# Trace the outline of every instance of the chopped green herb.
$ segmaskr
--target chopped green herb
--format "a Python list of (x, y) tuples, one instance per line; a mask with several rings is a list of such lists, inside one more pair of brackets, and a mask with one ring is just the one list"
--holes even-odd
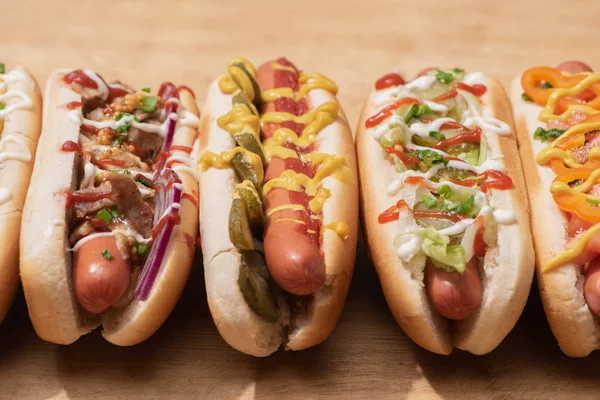
[(549, 83), (545, 81), (544, 81), (542, 85), (541, 86), (542, 89), (550, 89), (554, 87)]
[(137, 246), (137, 254), (142, 257), (146, 257), (148, 255), (150, 248), (151, 247), (147, 244), (141, 243), (137, 243), (136, 248)]
[(589, 203), (597, 207), (600, 206), (600, 201), (595, 199), (587, 198), (588, 203)]
[(139, 175), (134, 178), (135, 181), (140, 183), (145, 186), (149, 188), (153, 188), (153, 185), (145, 179)]
[(452, 71), (457, 74), (460, 74), (465, 72), (464, 69), (458, 68), (453, 68)]
[(151, 89), (149, 88), (143, 88), (142, 91), (146, 93), (150, 93), (151, 91)]
[(112, 207), (110, 211), (110, 215), (111, 214), (113, 218), (118, 218), (119, 216), (119, 215), (118, 211), (116, 207)]
[(130, 170), (126, 169), (124, 171), (123, 169), (123, 174), (130, 175), (131, 175), (131, 174)]
[(110, 221), (113, 217), (109, 211), (104, 208), (97, 212), (96, 217), (96, 218), (100, 219), (106, 223), (110, 222)]
[(122, 144), (123, 142), (127, 137), (127, 135), (118, 135), (120, 136), (116, 136), (113, 140), (113, 144), (117, 146)]
[(448, 84), (454, 81), (455, 78), (453, 74), (448, 72), (443, 71), (438, 69), (435, 76), (438, 81), (445, 84)]
[(104, 248), (101, 252), (102, 255), (106, 260), (111, 261), (113, 259), (113, 255), (112, 254), (109, 250), (105, 249)]
[(119, 114), (115, 119), (116, 121), (120, 121), (123, 117), (132, 115), (128, 113), (119, 113)]
[(158, 98), (157, 96), (145, 96), (145, 97), (141, 99), (142, 106), (138, 107), (138, 109), (144, 112), (151, 113), (155, 111), (157, 106)]
[(449, 204), (445, 204), (442, 208), (444, 208), (448, 211), (460, 214), (468, 215), (471, 214), (475, 206), (475, 198), (472, 194), (467, 200), (463, 202), (457, 201)]
[(439, 195), (444, 199), (448, 199), (450, 198), (452, 194), (452, 190), (450, 186), (448, 185), (443, 185), (438, 192)]
[(533, 101), (527, 94), (523, 93), (521, 95), (522, 99), (526, 102), (531, 102)]
[(6, 108), (6, 104), (4, 102), (0, 102), (0, 110), (4, 110)]
[(412, 153), (419, 158), (419, 160), (429, 165), (437, 164), (442, 163), (447, 166), (448, 161), (439, 153), (432, 150), (416, 150)]
[(445, 135), (442, 134), (436, 131), (430, 131), (429, 134), (430, 137), (440, 140), (444, 140), (446, 139)]
[(435, 208), (438, 204), (437, 200), (434, 198), (430, 196), (424, 195), (422, 195), (422, 200), (426, 207), (430, 209), (431, 209)]
[(5, 65), (4, 63), (0, 63), (0, 74), (4, 74), (5, 72)]
[(534, 134), (534, 138), (543, 142), (549, 141), (553, 141), (565, 132), (565, 130), (557, 129), (555, 128), (547, 130), (541, 127), (539, 127), (535, 130)]
[(413, 104), (406, 115), (404, 119), (405, 123), (408, 123), (412, 120), (410, 119), (417, 118), (417, 120), (420, 116), (432, 113), (432, 110), (427, 105), (423, 104)]

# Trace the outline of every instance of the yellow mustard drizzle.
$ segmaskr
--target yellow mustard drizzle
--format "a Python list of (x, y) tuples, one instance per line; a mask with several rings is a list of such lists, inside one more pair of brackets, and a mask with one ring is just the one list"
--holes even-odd
[(281, 218), (283, 219), (278, 219), (275, 221), (276, 223), (283, 222), (291, 222), (303, 225), (306, 225), (306, 222), (304, 221), (291, 218)]
[[(317, 193), (309, 202), (309, 208), (313, 213), (317, 214), (321, 212), (327, 199), (331, 197), (331, 191), (327, 188), (321, 187), (317, 192)], [(315, 219), (318, 219), (318, 216), (315, 216)]]
[(229, 150), (224, 151), (218, 154), (208, 151), (203, 154), (199, 159), (199, 163), (204, 171), (210, 168), (219, 168), (217, 169), (231, 168), (231, 161), (234, 156), (240, 153), (243, 154), (246, 159), (251, 165), (257, 176), (259, 182), (263, 181), (264, 174), (262, 162), (260, 156), (239, 146)]
[[(276, 88), (263, 91), (261, 97), (263, 101), (268, 102), (274, 101), (282, 97), (294, 99), (296, 101), (300, 100), (308, 94), (311, 90), (318, 89), (326, 90), (327, 91), (334, 95), (338, 93), (338, 87), (333, 81), (321, 74), (315, 73), (304, 73), (299, 75), (299, 82), (301, 86), (296, 94), (291, 88)], [(294, 72), (294, 68), (281, 66), (283, 68), (276, 68), (279, 69), (285, 69)]]
[(599, 111), (587, 106), (581, 105), (570, 105), (565, 112), (560, 115), (554, 114), (557, 101), (564, 96), (572, 96), (582, 92), (594, 83), (600, 80), (600, 74), (589, 74), (589, 75), (573, 87), (567, 88), (556, 88), (549, 97), (546, 106), (541, 111), (538, 117), (540, 121), (545, 122), (552, 120), (567, 120), (575, 109), (581, 110), (587, 114), (592, 115), (598, 113)]
[(245, 104), (235, 104), (231, 110), (217, 119), (217, 125), (232, 135), (242, 132), (248, 132), (253, 134), (259, 144), (260, 144), (260, 139), (259, 135), (260, 129), (260, 119), (255, 115), (252, 112)]
[(278, 212), (280, 212), (286, 210), (302, 211), (306, 212), (306, 208), (303, 205), (299, 204), (286, 204), (274, 208), (270, 210), (267, 214), (267, 218)]
[[(555, 145), (565, 138), (576, 134), (585, 133), (600, 129), (600, 122), (596, 122), (594, 123), (581, 123), (573, 126), (566, 131), (560, 136), (538, 153), (536, 160), (538, 164), (543, 165), (548, 163), (553, 159), (559, 159), (566, 165), (572, 168), (577, 168), (583, 166), (577, 160), (572, 152), (567, 150), (567, 151), (556, 148)], [(588, 154), (588, 159), (600, 159), (600, 150), (593, 148)]]
[(600, 232), (600, 223), (593, 226), (585, 232), (579, 236), (576, 244), (571, 248), (556, 256), (550, 261), (542, 267), (542, 272), (547, 272), (551, 270), (561, 266), (569, 262), (575, 258), (579, 255), (586, 249), (588, 244), (591, 239), (596, 233)]
[(275, 62), (274, 61), (271, 65), (271, 68), (275, 70), (283, 70), (295, 73), (296, 71), (296, 69), (295, 68), (290, 66), (286, 66), (282, 64)]
[(349, 234), (349, 227), (345, 222), (339, 221), (334, 221), (336, 222), (331, 222), (323, 226), (323, 229), (330, 229), (336, 232), (340, 239), (345, 240), (348, 238)]
[(226, 94), (232, 94), (241, 89), (251, 100), (254, 99), (257, 94), (254, 90), (254, 86), (251, 79), (239, 65), (241, 64), (254, 80), (256, 77), (256, 71), (254, 67), (247, 59), (240, 57), (236, 57), (229, 60), (227, 74), (220, 78), (218, 82), (219, 89)]

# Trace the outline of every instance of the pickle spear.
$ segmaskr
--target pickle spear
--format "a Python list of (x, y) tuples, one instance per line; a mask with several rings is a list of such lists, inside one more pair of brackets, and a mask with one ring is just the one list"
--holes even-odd
[[(243, 63), (239, 62), (232, 62), (231, 66), (238, 68), (244, 72), (250, 80), (254, 90), (254, 98), (250, 99), (254, 104), (260, 102), (260, 98), (261, 92), (260, 88), (256, 80), (252, 75), (245, 67)], [(243, 87), (241, 83), (236, 81), (235, 75), (232, 75), (232, 77), (240, 87)]]
[(250, 228), (254, 233), (262, 230), (264, 223), (264, 218), (263, 205), (259, 194), (251, 182), (247, 180), (236, 185), (236, 194), (242, 199), (245, 206), (246, 213)]
[(241, 181), (248, 180), (252, 182), (256, 188), (259, 188), (261, 183), (259, 180), (256, 172), (253, 168), (251, 164), (245, 157), (243, 153), (236, 153), (231, 160), (231, 164), (237, 176)]
[(252, 310), (261, 317), (268, 321), (275, 322), (279, 319), (279, 311), (276, 299), (268, 283), (270, 279), (267, 268), (260, 254), (256, 251), (242, 252), (242, 262), (240, 268), (238, 279), (238, 284), (244, 298), (247, 303)]
[(242, 104), (248, 107), (248, 108), (252, 113), (253, 114), (257, 116), (259, 115), (258, 111), (255, 106), (244, 92), (240, 90), (241, 91), (238, 91), (233, 95), (232, 104), (234, 106), (237, 104)]
[(242, 131), (233, 135), (234, 140), (236, 141), (238, 145), (258, 155), (261, 159), (264, 165), (266, 165), (266, 160), (261, 145), (258, 141), (255, 135), (250, 132), (246, 131)]
[(240, 250), (253, 250), (255, 249), (253, 236), (250, 227), (243, 198), (237, 197), (233, 199), (229, 217), (229, 237), (234, 246)]

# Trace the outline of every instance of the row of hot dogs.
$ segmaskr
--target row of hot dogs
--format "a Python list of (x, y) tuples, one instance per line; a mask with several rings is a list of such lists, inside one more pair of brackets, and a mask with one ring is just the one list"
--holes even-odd
[(101, 325), (104, 338), (117, 345), (134, 345), (150, 337), (168, 317), (187, 282), (196, 248), (201, 248), (208, 304), (218, 331), (231, 346), (253, 356), (267, 356), (280, 348), (299, 350), (317, 345), (331, 334), (342, 311), (354, 268), (360, 207), (369, 250), (389, 306), (400, 326), (415, 342), (433, 352), (447, 355), (455, 347), (481, 355), (494, 349), (512, 329), (526, 304), (536, 263), (541, 296), (550, 325), (565, 355), (584, 356), (600, 345), (600, 119), (600, 76), (580, 61), (528, 69), (512, 84), (512, 106), (499, 82), (482, 73), (468, 73), (459, 68), (427, 68), (411, 80), (392, 72), (377, 80), (364, 106), (355, 141), (336, 97), (337, 84), (319, 73), (304, 73), (283, 57), (255, 68), (247, 59), (233, 58), (224, 73), (209, 88), (201, 115), (191, 89), (166, 82), (154, 95), (148, 87), (137, 91), (122, 82), (109, 83), (91, 69), (56, 70), (47, 82), (43, 103), (36, 81), (22, 67), (5, 71), (0, 63), (0, 240), (5, 245), (0, 257), (0, 322), (5, 316), (21, 280), (34, 329), (43, 340), (66, 345)]

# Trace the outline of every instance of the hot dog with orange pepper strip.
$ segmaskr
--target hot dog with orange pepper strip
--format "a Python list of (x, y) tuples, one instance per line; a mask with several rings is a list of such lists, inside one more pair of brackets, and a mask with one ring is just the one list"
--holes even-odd
[(460, 69), (428, 68), (411, 81), (401, 78), (391, 80), (390, 73), (377, 82), (364, 107), (357, 134), (357, 149), (361, 178), (364, 227), (373, 261), (378, 272), (386, 299), (398, 323), (416, 343), (435, 353), (448, 354), (456, 347), (477, 354), (484, 354), (494, 349), (513, 327), (525, 304), (533, 275), (533, 260), (527, 216), (527, 202), (520, 195), (524, 187), (513, 132), (511, 111), (505, 93), (499, 83), (481, 73), (466, 74)]
[(354, 148), (346, 119), (335, 97), (338, 86), (320, 74), (302, 72), (284, 57), (264, 64), (257, 70), (243, 57), (230, 60), (226, 74), (215, 81), (210, 87), (201, 124), (202, 135), (200, 157), (200, 216), (207, 296), (213, 318), (223, 338), (235, 349), (254, 356), (267, 356), (283, 345), (286, 349), (299, 350), (314, 346), (327, 338), (337, 323), (347, 292), (353, 268), (357, 237), (358, 193)]
[(577, 61), (569, 61), (553, 67), (531, 67), (513, 82), (512, 97), (517, 119), (517, 130), (532, 210), (532, 226), (537, 256), (537, 273), (541, 297), (549, 323), (561, 349), (568, 356), (581, 357), (600, 347), (600, 290), (598, 269), (600, 256), (600, 172), (600, 74), (594, 73), (587, 64)]

